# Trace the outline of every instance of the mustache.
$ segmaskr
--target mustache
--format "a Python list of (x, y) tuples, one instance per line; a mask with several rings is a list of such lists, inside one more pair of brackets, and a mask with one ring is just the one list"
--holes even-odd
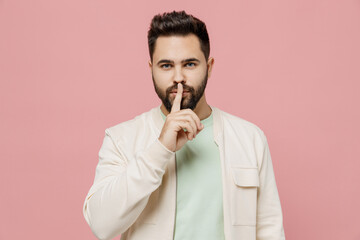
[[(187, 91), (192, 92), (194, 91), (194, 88), (184, 85), (183, 86), (183, 91)], [(177, 91), (177, 85), (176, 85), (172, 87), (171, 87), (166, 90), (167, 94), (171, 94), (169, 93), (175, 90)]]

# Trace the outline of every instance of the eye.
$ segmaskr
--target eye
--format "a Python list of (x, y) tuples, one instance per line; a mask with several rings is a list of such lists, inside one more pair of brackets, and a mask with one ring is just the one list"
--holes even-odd
[(168, 67), (163, 67), (166, 66), (170, 66), (170, 64), (164, 64), (160, 66), (162, 67), (160, 68), (168, 69)]
[[(190, 62), (186, 64), (186, 66), (193, 67), (197, 66), (196, 65), (195, 63), (191, 62)], [(191, 64), (192, 64), (192, 65), (191, 66)]]

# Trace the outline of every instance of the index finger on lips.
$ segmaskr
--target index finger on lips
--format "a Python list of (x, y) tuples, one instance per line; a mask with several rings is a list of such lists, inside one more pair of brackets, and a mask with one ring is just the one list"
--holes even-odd
[(176, 112), (180, 110), (180, 108), (182, 97), (183, 87), (181, 83), (178, 83), (177, 93), (173, 102), (172, 109), (171, 107), (171, 112)]

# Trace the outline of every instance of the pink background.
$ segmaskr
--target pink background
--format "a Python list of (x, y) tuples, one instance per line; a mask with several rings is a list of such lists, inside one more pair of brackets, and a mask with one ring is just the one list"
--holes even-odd
[(206, 22), (211, 42), (211, 56), (215, 58), (213, 73), (209, 80), (206, 92), (208, 103), (254, 123), (263, 129), (269, 141), (284, 217), (285, 234), (288, 240), (320, 239), (333, 240), (360, 240), (360, 173), (360, 140), (359, 85), (360, 75), (360, 0), (228, 1), (79, 1), (18, 1), (0, 0), (0, 112), (1, 116), (0, 221), (0, 239), (95, 239), (82, 214), (82, 204), (93, 181), (100, 148), (106, 128), (129, 119), (160, 104), (153, 87), (148, 65), (147, 31), (153, 15), (167, 11), (184, 10)]

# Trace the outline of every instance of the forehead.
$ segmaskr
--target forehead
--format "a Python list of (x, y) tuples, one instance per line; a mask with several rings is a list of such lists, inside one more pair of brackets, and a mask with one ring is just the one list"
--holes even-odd
[(168, 59), (176, 61), (180, 61), (184, 59), (191, 58), (196, 58), (200, 60), (204, 60), (205, 58), (200, 46), (200, 41), (197, 36), (193, 34), (190, 34), (185, 36), (162, 36), (158, 37), (156, 41), (153, 55), (153, 59), (155, 62), (161, 59)]

